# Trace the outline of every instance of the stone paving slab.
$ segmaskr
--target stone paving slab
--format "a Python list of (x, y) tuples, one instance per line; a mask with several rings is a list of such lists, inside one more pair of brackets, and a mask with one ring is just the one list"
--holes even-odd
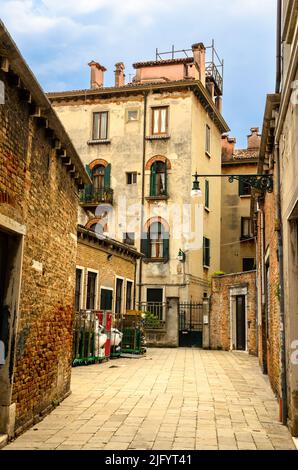
[(260, 371), (257, 359), (246, 354), (194, 349), (150, 349), (145, 357), (137, 359), (122, 358), (108, 363), (72, 369), (72, 394), (55, 410), (40, 423), (6, 446), (5, 450), (33, 449), (72, 450), (76, 449), (89, 450), (242, 450), (296, 449), (288, 430), (278, 422), (278, 406), (267, 379)]

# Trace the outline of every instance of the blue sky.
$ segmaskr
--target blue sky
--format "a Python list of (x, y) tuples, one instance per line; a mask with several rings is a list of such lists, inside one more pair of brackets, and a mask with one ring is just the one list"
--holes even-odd
[(31, 68), (46, 91), (54, 91), (89, 87), (89, 68), (86, 64), (93, 59), (98, 61), (108, 69), (105, 80), (105, 85), (113, 85), (114, 63), (121, 61), (125, 62), (127, 78), (133, 71), (131, 64), (136, 61), (154, 59), (156, 46), (161, 50), (169, 50), (173, 43), (177, 49), (189, 48), (194, 42), (203, 42), (208, 46), (214, 37), (218, 52), (225, 61), (223, 114), (231, 129), (230, 135), (237, 137), (237, 147), (246, 147), (246, 136), (251, 127), (262, 125), (266, 94), (274, 91), (275, 73), (275, 46), (276, 0), (87, 0), (0, 0), (0, 15)]

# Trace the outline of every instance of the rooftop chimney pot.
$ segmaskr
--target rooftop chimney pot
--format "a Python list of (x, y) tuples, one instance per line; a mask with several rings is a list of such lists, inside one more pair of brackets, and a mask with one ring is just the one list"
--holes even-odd
[(105, 67), (94, 61), (91, 61), (88, 65), (90, 66), (91, 72), (90, 83), (91, 89), (97, 89), (103, 87), (104, 81), (104, 73), (107, 69)]
[(261, 144), (261, 136), (259, 133), (259, 129), (258, 127), (255, 127), (251, 128), (251, 134), (247, 136), (247, 141), (248, 143), (247, 148), (250, 149), (259, 149)]
[(120, 62), (115, 64), (115, 85), (116, 87), (120, 87), (125, 85), (125, 75), (124, 70), (125, 72), (125, 66), (123, 62)]

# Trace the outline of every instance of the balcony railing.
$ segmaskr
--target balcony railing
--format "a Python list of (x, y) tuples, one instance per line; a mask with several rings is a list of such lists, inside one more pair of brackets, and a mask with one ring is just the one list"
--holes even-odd
[(217, 67), (213, 62), (206, 64), (206, 78), (212, 80), (217, 88), (217, 90), (220, 94), (220, 96), (223, 92), (223, 79)]
[(144, 312), (149, 313), (155, 317), (156, 317), (156, 321), (150, 321), (147, 325), (145, 322), (145, 327), (149, 329), (156, 329), (163, 328), (165, 327), (166, 309), (166, 303), (156, 302), (142, 302), (137, 305), (138, 309)]
[(113, 193), (114, 195), (113, 189), (108, 188), (110, 189), (104, 188), (105, 189), (96, 190), (93, 188), (89, 188), (87, 187), (80, 191), (80, 204), (85, 206), (89, 206), (101, 204), (103, 203), (113, 205)]

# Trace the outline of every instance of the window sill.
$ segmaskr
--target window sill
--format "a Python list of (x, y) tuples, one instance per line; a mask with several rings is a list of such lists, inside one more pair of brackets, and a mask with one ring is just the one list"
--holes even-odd
[(205, 151), (205, 155), (209, 158), (211, 158), (211, 153), (207, 151)]
[(152, 263), (156, 263), (165, 264), (169, 262), (169, 259), (165, 258), (144, 258), (143, 261), (147, 264)]
[(162, 140), (169, 140), (171, 138), (170, 135), (166, 134), (163, 134), (159, 135), (152, 135), (148, 136), (145, 138), (147, 141)]
[(151, 201), (165, 201), (169, 199), (169, 196), (167, 195), (163, 195), (165, 196), (150, 196), (146, 197), (146, 200), (150, 202)]
[(208, 207), (204, 207), (205, 212), (209, 214), (210, 213), (210, 209)]
[(248, 195), (241, 195), (238, 197), (243, 198), (247, 198), (245, 199), (251, 198), (251, 194), (246, 194)]
[(111, 140), (107, 139), (103, 139), (101, 140), (90, 140), (86, 143), (89, 145), (101, 145), (110, 144), (111, 142)]
[(206, 270), (210, 270), (210, 266), (203, 265), (203, 268)]

